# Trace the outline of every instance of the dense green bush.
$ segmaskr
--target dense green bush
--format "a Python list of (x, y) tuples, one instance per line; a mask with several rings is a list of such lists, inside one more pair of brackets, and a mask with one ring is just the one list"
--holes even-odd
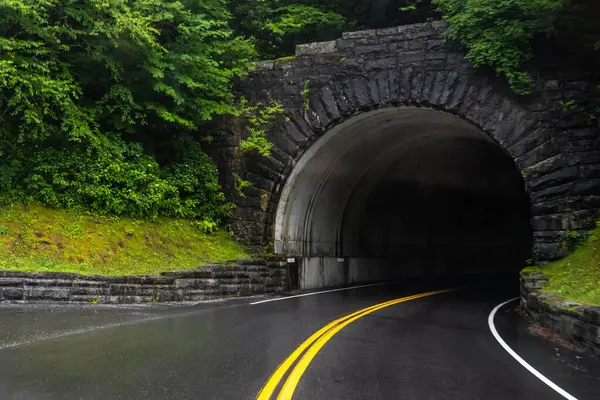
[(331, 8), (327, 9), (321, 7), (320, 1), (313, 1), (308, 4), (299, 4), (295, 1), (287, 0), (231, 0), (229, 5), (233, 14), (233, 26), (236, 32), (251, 38), (255, 41), (258, 52), (262, 58), (276, 58), (293, 54), (296, 44), (337, 38), (346, 26), (346, 19)]
[(167, 139), (176, 142), (191, 131), (202, 134), (204, 122), (216, 114), (233, 113), (235, 109), (231, 87), (232, 80), (247, 73), (250, 59), (255, 57), (254, 47), (249, 40), (233, 36), (229, 26), (230, 14), (222, 0), (12, 0), (0, 2), (0, 189), (5, 200), (19, 194), (54, 207), (87, 209), (97, 212), (144, 217), (166, 215), (218, 220), (223, 210), (223, 197), (218, 188), (215, 165), (200, 151), (198, 142), (192, 142), (184, 159), (176, 160), (153, 143)]
[(101, 145), (87, 148), (73, 146), (66, 151), (48, 147), (30, 150), (27, 157), (10, 157), (0, 164), (0, 177), (5, 190), (4, 195), (10, 201), (24, 199), (63, 209), (88, 210), (98, 214), (109, 214), (129, 216), (136, 218), (153, 219), (159, 216), (205, 219), (210, 222), (216, 222), (229, 211), (219, 187), (217, 169), (208, 156), (201, 151), (198, 143), (188, 138), (180, 139), (186, 142), (186, 149), (181, 161), (162, 167), (136, 143), (128, 143), (115, 136), (107, 137)]

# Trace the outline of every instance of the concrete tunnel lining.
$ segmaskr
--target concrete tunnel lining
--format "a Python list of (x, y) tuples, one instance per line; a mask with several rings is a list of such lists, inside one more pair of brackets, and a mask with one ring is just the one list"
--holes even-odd
[[(349, 257), (351, 266), (345, 266), (345, 281), (349, 280), (349, 273), (364, 256), (361, 252), (356, 233), (359, 229), (360, 215), (364, 213), (373, 191), (398, 163), (410, 157), (411, 151), (429, 146), (433, 143), (478, 143), (496, 149), (509, 159), (500, 147), (476, 126), (452, 114), (432, 109), (412, 107), (394, 107), (359, 114), (333, 127), (308, 148), (295, 165), (283, 189), (277, 209), (274, 234), (276, 253), (294, 255), (310, 260), (317, 259), (320, 264), (326, 259), (330, 269), (340, 269), (337, 257)], [(328, 268), (320, 266), (323, 281)], [(368, 255), (369, 262), (373, 262), (373, 255)], [(373, 277), (359, 281), (377, 280)], [(401, 168), (396, 174), (404, 173)]]

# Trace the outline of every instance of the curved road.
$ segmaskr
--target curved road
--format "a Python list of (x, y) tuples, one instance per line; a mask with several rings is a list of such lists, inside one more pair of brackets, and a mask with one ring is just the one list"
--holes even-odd
[[(403, 283), (332, 292), (251, 305), (247, 299), (185, 307), (95, 307), (1, 306), (0, 314), (0, 399), (253, 399), (282, 362), (309, 337), (332, 321), (358, 310), (393, 299), (449, 287), (449, 282), (411, 281)], [(294, 399), (559, 399), (564, 398), (527, 371), (507, 353), (490, 333), (487, 316), (496, 305), (518, 294), (517, 289), (493, 279), (494, 285), (478, 285), (399, 303), (373, 312), (348, 324), (327, 342), (308, 365), (295, 390)], [(495, 322), (500, 334), (511, 348), (548, 378), (578, 399), (598, 399), (600, 391), (600, 366), (597, 359), (527, 334), (525, 321), (514, 312), (514, 302), (498, 311)]]

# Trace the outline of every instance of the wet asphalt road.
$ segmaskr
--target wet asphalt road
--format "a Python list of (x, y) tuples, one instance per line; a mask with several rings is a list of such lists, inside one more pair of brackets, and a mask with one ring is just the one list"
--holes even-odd
[[(330, 293), (254, 305), (245, 300), (181, 307), (143, 307), (125, 308), (92, 306), (48, 307), (0, 306), (0, 399), (252, 399), (283, 360), (313, 333), (331, 321), (354, 311), (388, 300), (448, 286), (448, 282), (410, 282)], [(562, 399), (559, 395), (528, 372), (503, 350), (490, 333), (487, 321), (490, 311), (498, 304), (518, 294), (517, 287), (494, 280), (494, 285), (432, 296), (403, 303), (375, 312), (352, 323), (330, 340), (312, 362), (301, 380), (293, 398), (302, 399)], [(537, 369), (580, 400), (600, 398), (600, 362), (588, 354), (570, 350), (531, 335), (524, 320), (510, 306), (500, 311), (496, 319), (497, 327), (504, 340)]]

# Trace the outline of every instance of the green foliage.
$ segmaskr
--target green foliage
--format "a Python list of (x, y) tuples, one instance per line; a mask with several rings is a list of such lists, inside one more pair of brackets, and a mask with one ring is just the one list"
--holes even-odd
[[(303, 90), (301, 91), (301, 95), (303, 99), (303, 104), (302, 115), (306, 115), (307, 112), (309, 107), (309, 103), (310, 85), (310, 80), (305, 80)], [(340, 62), (342, 62), (341, 59)]]
[(568, 112), (576, 110), (578, 107), (578, 106), (575, 100), (567, 100), (569, 101), (560, 100), (559, 103), (563, 112)]
[(321, 7), (318, 1), (314, 1), (310, 4), (299, 4), (295, 2), (283, 0), (232, 0), (230, 4), (234, 18), (233, 23), (236, 32), (247, 37), (253, 37), (260, 55), (264, 58), (277, 58), (284, 54), (293, 52), (296, 44), (324, 40), (339, 36), (345, 25), (345, 18), (330, 8)]
[(529, 266), (533, 266), (534, 262), (533, 263), (533, 259), (530, 259), (526, 260), (526, 265)]
[(266, 133), (267, 128), (275, 123), (284, 116), (284, 112), (283, 105), (275, 100), (270, 98), (268, 103), (259, 102), (255, 105), (251, 105), (242, 97), (239, 110), (240, 115), (246, 117), (248, 122), (246, 128), (249, 134), (247, 138), (241, 141), (240, 146), (244, 151), (256, 151), (263, 156), (268, 157), (270, 155), (272, 144), (268, 139)]
[(589, 236), (584, 239), (579, 235), (571, 235), (579, 245), (573, 253), (563, 259), (554, 262), (540, 267), (545, 275), (549, 280), (548, 284), (543, 291), (551, 292), (568, 299), (586, 304), (596, 305), (600, 305), (600, 229), (596, 228)]
[(219, 190), (214, 166), (194, 142), (185, 160), (173, 160), (159, 148), (154, 155), (148, 150), (157, 142), (178, 141), (191, 130), (197, 130), (216, 114), (236, 113), (232, 91), (232, 80), (245, 75), (255, 54), (252, 42), (233, 35), (228, 25), (230, 14), (222, 0), (12, 0), (0, 3), (0, 199), (4, 204), (24, 196), (54, 207), (90, 210), (94, 212), (154, 218), (159, 215), (206, 219), (209, 225), (222, 217), (223, 197)]
[(287, 56), (285, 57), (281, 57), (276, 60), (278, 62), (287, 63), (285, 62), (290, 62), (296, 59), (296, 56)]
[(555, 33), (555, 26), (567, 0), (501, 0), (497, 1), (479, 0), (432, 0), (439, 6), (450, 25), (446, 37), (459, 43), (467, 49), (467, 59), (476, 66), (485, 65), (491, 66), (500, 74), (504, 75), (515, 92), (522, 94), (530, 93), (532, 86), (532, 77), (523, 68), (523, 63), (533, 56), (533, 40), (541, 36), (548, 36)]
[(568, 250), (572, 251), (582, 244), (584, 239), (579, 232), (569, 231), (566, 235), (564, 240)]
[(9, 230), (8, 227), (1, 225), (0, 226), (0, 235), (4, 235), (8, 234)]
[(64, 272), (73, 272), (85, 274), (116, 275), (157, 274), (164, 271), (180, 269), (194, 269), (207, 262), (219, 262), (248, 257), (244, 248), (234, 241), (230, 234), (217, 230), (208, 235), (202, 227), (203, 221), (194, 221), (161, 217), (155, 221), (134, 220), (124, 217), (101, 217), (49, 209), (35, 204), (24, 206), (8, 206), (0, 208), (0, 223), (7, 228), (7, 233), (0, 236), (0, 270)]
[(233, 176), (235, 180), (235, 188), (236, 192), (239, 197), (246, 197), (246, 195), (244, 191), (246, 188), (252, 187), (252, 183), (249, 181), (242, 179), (238, 174), (234, 173), (233, 172)]
[(201, 151), (199, 143), (186, 137), (180, 137), (181, 159), (161, 167), (151, 155), (145, 153), (139, 144), (125, 142), (117, 136), (99, 136), (103, 141), (99, 144), (86, 148), (71, 146), (61, 151), (52, 147), (39, 148), (31, 147), (27, 158), (18, 151), (5, 158), (6, 162), (0, 166), (0, 171), (11, 171), (16, 189), (12, 189), (13, 203), (23, 198), (27, 201), (34, 201), (56, 208), (82, 211), (86, 210), (98, 214), (120, 215), (146, 219), (155, 219), (160, 216), (203, 219), (214, 224), (227, 214), (230, 206), (224, 203), (224, 197), (220, 190), (217, 169), (208, 156)]

